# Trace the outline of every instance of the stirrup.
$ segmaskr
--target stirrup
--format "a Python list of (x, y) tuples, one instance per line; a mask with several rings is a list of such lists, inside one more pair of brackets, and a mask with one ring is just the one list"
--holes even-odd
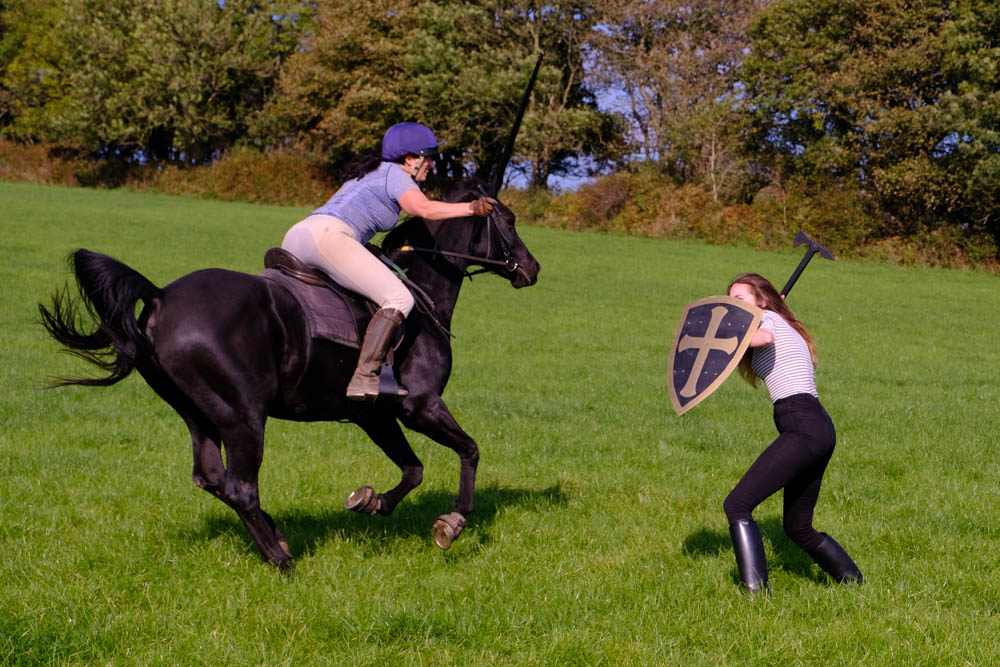
[[(349, 400), (358, 401), (368, 401), (383, 398), (394, 400), (401, 400), (408, 396), (408, 389), (396, 381), (391, 364), (387, 363), (382, 365), (378, 376), (360, 376), (356, 383), (354, 376), (349, 384), (346, 396)], [(355, 385), (355, 393), (352, 393), (352, 385)]]
[(397, 400), (401, 400), (408, 396), (408, 391), (406, 387), (396, 381), (392, 365), (388, 363), (382, 365), (378, 378), (379, 379), (378, 388), (378, 396)]

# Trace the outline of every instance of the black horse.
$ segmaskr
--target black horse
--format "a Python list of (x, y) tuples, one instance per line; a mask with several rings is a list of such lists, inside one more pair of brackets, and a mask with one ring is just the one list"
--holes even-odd
[[(293, 564), (285, 537), (260, 505), (258, 484), (267, 416), (300, 421), (341, 420), (356, 422), (402, 471), (401, 483), (383, 494), (364, 486), (350, 495), (344, 506), (359, 512), (388, 515), (422, 479), (422, 465), (403, 434), (399, 423), (453, 449), (460, 457), (459, 491), (452, 512), (438, 517), (433, 528), (434, 542), (446, 550), (462, 531), (472, 508), (479, 447), (454, 419), (441, 397), (451, 371), (452, 355), (448, 329), (463, 279), (473, 264), (508, 279), (515, 289), (534, 284), (540, 267), (515, 230), (513, 213), (500, 203), (488, 219), (472, 218), (435, 222), (410, 218), (383, 239), (383, 250), (434, 303), (433, 311), (413, 309), (394, 355), (395, 372), (410, 392), (402, 402), (383, 400), (361, 404), (345, 399), (346, 387), (359, 356), (356, 348), (312, 336), (302, 308), (289, 290), (264, 277), (217, 269), (198, 270), (160, 289), (137, 272), (111, 257), (82, 249), (70, 256), (85, 309), (100, 323), (93, 332), (81, 331), (77, 324), (80, 299), (70, 297), (67, 289), (55, 294), (51, 311), (40, 305), (43, 325), (55, 339), (108, 373), (100, 378), (60, 378), (54, 385), (112, 385), (136, 370), (179, 414), (190, 429), (194, 453), (193, 482), (234, 508), (265, 559), (285, 570)], [(467, 183), (443, 198), (449, 201), (471, 201), (479, 192)], [(367, 310), (357, 325), (365, 330)], [(140, 301), (144, 304), (138, 318), (134, 315)]]

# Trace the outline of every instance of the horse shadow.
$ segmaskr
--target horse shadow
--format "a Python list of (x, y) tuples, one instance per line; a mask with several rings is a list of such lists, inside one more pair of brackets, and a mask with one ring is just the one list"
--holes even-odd
[[(391, 516), (365, 515), (344, 509), (339, 502), (332, 502), (330, 507), (319, 510), (286, 510), (273, 513), (272, 518), (285, 536), (296, 559), (311, 555), (333, 541), (354, 542), (369, 556), (396, 552), (402, 543), (418, 539), (431, 543), (431, 527), (437, 517), (450, 511), (455, 494), (444, 489), (428, 491), (402, 501)], [(523, 489), (488, 486), (476, 490), (474, 513), (469, 515), (465, 530), (455, 545), (470, 543), (478, 550), (493, 542), (492, 529), (503, 508), (519, 507), (533, 511), (543, 511), (547, 508), (565, 505), (568, 495), (559, 483), (543, 489)], [(215, 513), (203, 518), (200, 527), (184, 530), (180, 537), (190, 540), (210, 540), (226, 535), (237, 536), (245, 545), (247, 550), (259, 555), (253, 541), (237, 516), (228, 513)]]
[[(773, 554), (768, 563), (770, 569), (779, 569), (822, 584), (827, 581), (824, 575), (813, 567), (815, 561), (785, 535), (780, 518), (773, 517), (757, 522), (764, 540), (771, 544)], [(684, 540), (682, 548), (683, 553), (692, 558), (712, 557), (733, 552), (733, 546), (728, 530), (714, 530), (703, 528), (689, 534)], [(732, 574), (735, 583), (739, 583), (740, 579), (734, 560)]]

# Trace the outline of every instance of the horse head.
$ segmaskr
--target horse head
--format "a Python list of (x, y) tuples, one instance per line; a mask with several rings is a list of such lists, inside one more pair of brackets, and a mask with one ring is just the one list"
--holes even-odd
[[(390, 232), (383, 243), (384, 250), (409, 246), (414, 250), (437, 254), (459, 268), (463, 275), (471, 275), (467, 269), (473, 265), (480, 266), (481, 270), (471, 273), (488, 272), (507, 278), (515, 289), (532, 285), (537, 281), (540, 266), (515, 230), (515, 213), (498, 201), (491, 214), (485, 218), (470, 216), (466, 218), (441, 221), (410, 221)], [(465, 180), (454, 185), (443, 194), (442, 201), (453, 202), (472, 201), (481, 196), (488, 196), (482, 183), (475, 180)], [(432, 242), (432, 248), (419, 246), (427, 246)]]
[[(471, 217), (472, 231), (469, 242), (468, 254), (483, 258), (482, 262), (471, 262), (481, 266), (485, 270), (506, 277), (516, 289), (532, 285), (537, 281), (540, 266), (517, 233), (515, 226), (516, 216), (508, 207), (498, 200), (488, 218)], [(489, 196), (484, 185), (476, 180), (462, 181), (443, 196), (446, 201), (470, 201), (483, 196)]]

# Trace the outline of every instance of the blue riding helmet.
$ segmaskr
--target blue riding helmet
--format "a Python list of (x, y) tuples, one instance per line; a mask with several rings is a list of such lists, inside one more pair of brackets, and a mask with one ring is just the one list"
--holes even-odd
[(433, 132), (427, 126), (414, 122), (404, 122), (392, 126), (385, 132), (382, 142), (381, 156), (383, 160), (395, 161), (409, 154), (427, 157), (436, 155), (438, 150), (438, 142)]

